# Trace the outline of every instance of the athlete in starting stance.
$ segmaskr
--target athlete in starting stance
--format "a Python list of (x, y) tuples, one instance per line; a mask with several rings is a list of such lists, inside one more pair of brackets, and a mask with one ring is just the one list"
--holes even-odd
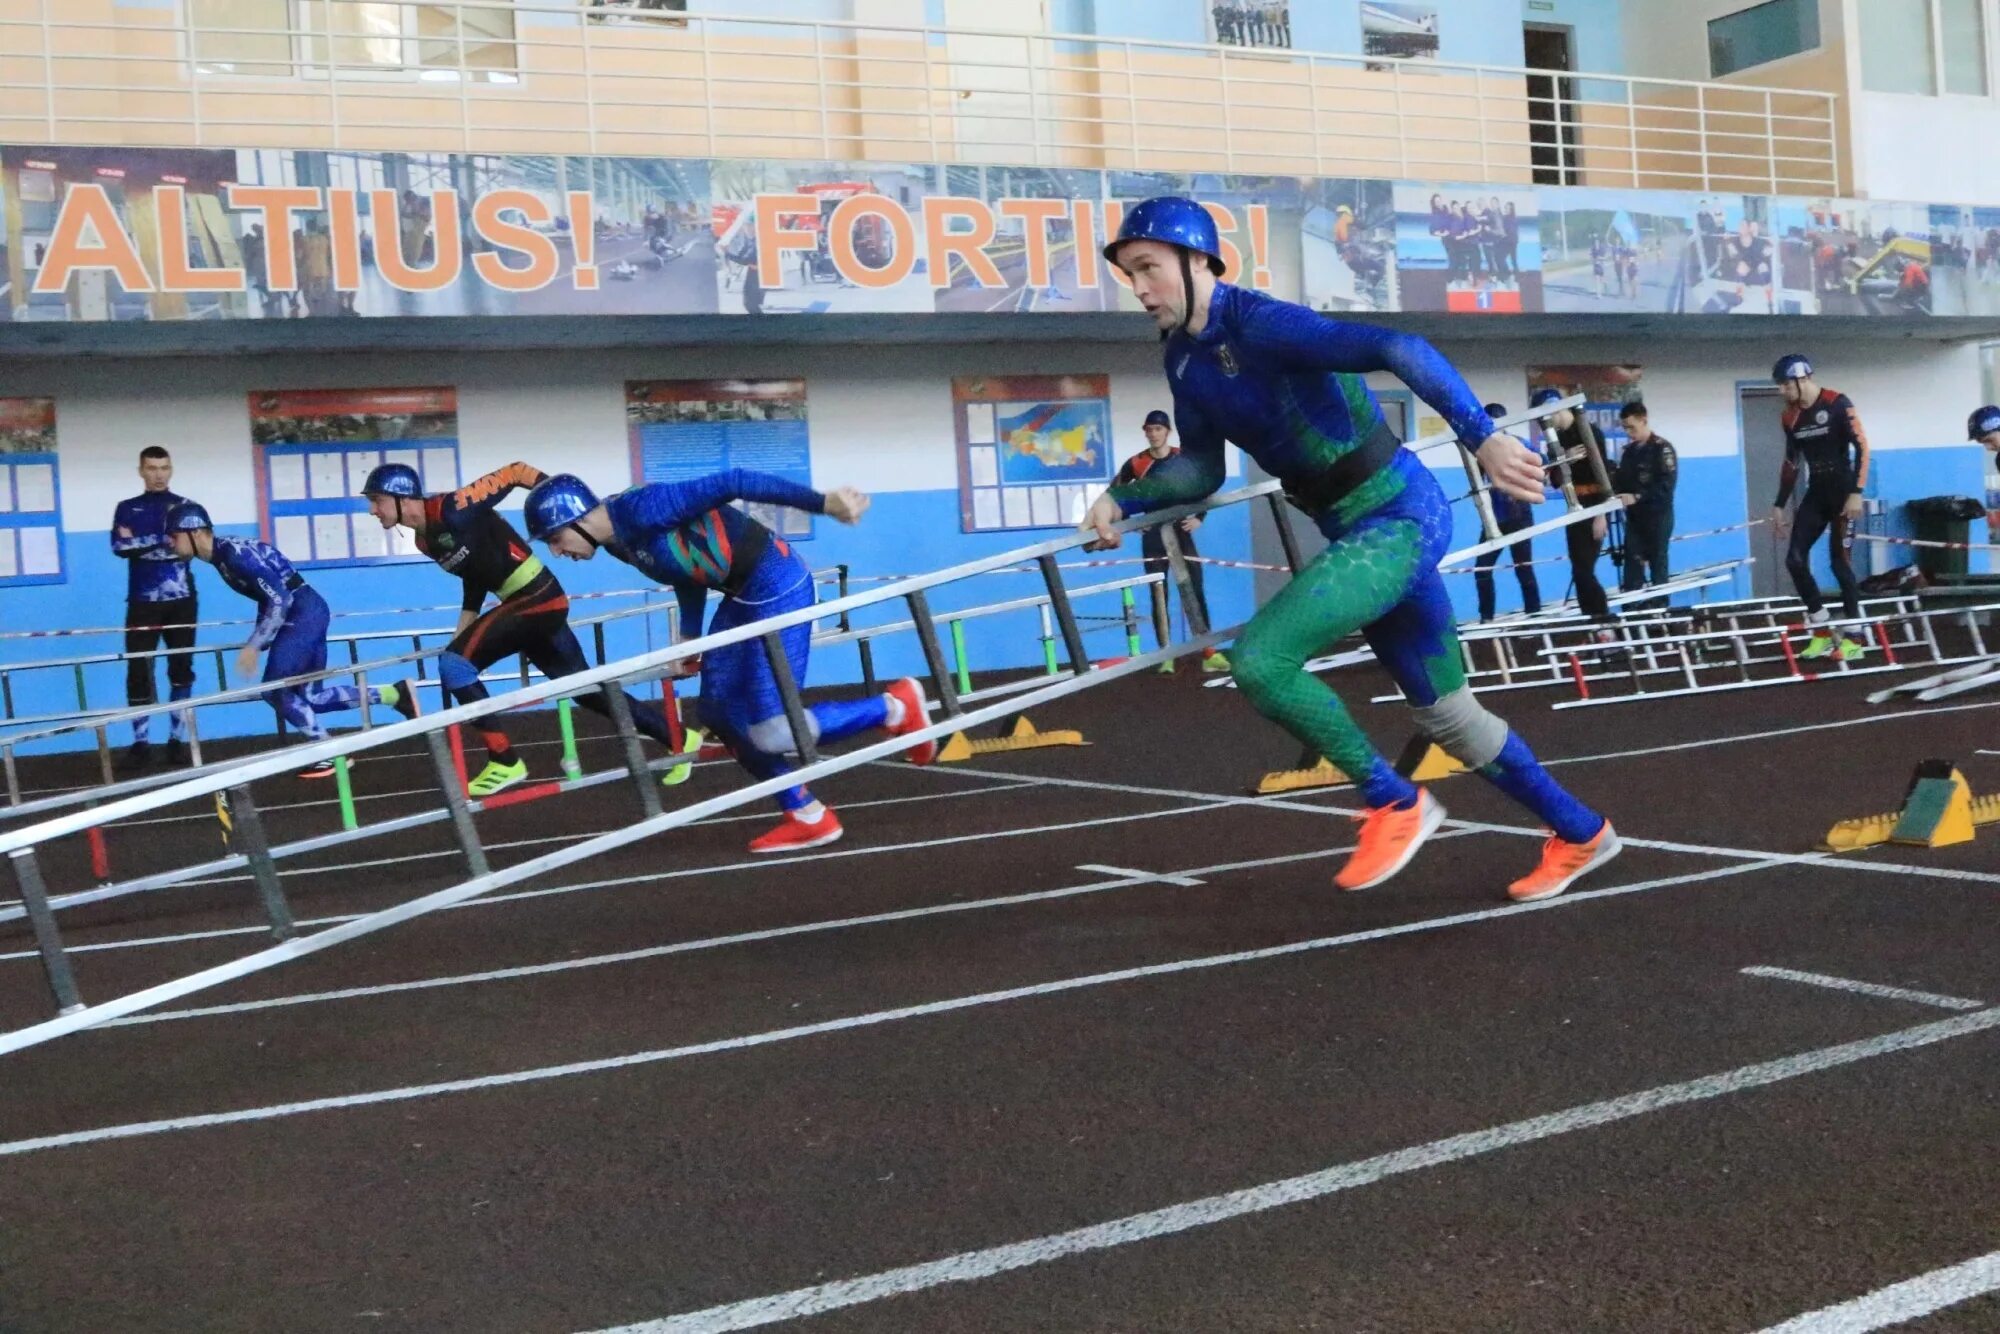
[[(517, 461), (454, 491), (425, 497), (416, 470), (404, 464), (386, 463), (371, 470), (361, 490), (385, 531), (399, 525), (413, 529), (419, 550), (464, 582), (464, 594), (457, 632), (439, 658), (439, 680), (454, 702), (463, 705), (489, 698), (479, 673), (493, 664), (518, 653), (551, 680), (588, 669), (583, 653), (568, 622), (569, 599), (562, 586), (494, 506), (515, 488), (531, 488), (544, 479), (540, 471)], [(470, 795), (484, 798), (525, 780), (528, 770), (494, 715), (476, 722), (489, 759), (468, 785)], [(634, 726), (639, 732), (677, 752), (683, 740), (659, 705), (626, 696)], [(578, 695), (577, 703), (603, 716), (609, 712), (599, 692)], [(687, 776), (685, 766), (668, 773), (668, 783)], [(499, 600), (492, 609), (480, 610), (489, 592)]]
[(1333, 321), (1309, 309), (1224, 283), (1217, 228), (1203, 208), (1190, 199), (1161, 196), (1133, 207), (1104, 255), (1130, 277), (1136, 296), (1160, 328), (1182, 450), (1137, 481), (1108, 489), (1085, 518), (1101, 545), (1117, 546), (1119, 518), (1203, 499), (1225, 479), (1224, 440), (1233, 441), (1276, 478), (1329, 539), (1329, 546), (1250, 619), (1231, 652), (1236, 682), (1255, 707), (1351, 777), (1366, 801), (1356, 850), (1335, 879), (1343, 890), (1365, 889), (1395, 875), (1446, 817), (1442, 805), (1383, 760), (1330, 689), (1303, 668), (1306, 660), (1358, 629), (1412, 704), (1422, 732), (1536, 814), (1552, 829), (1537, 867), (1508, 888), (1514, 900), (1546, 899), (1617, 854), (1621, 846), (1608, 821), (1557, 785), (1522, 741), (1467, 687), (1449, 597), (1437, 567), (1453, 527), (1448, 500), (1426, 466), (1395, 438), (1362, 376), (1373, 370), (1394, 372), (1445, 418), (1501, 490), (1531, 504), (1543, 497), (1542, 460), (1520, 441), (1501, 435), (1461, 377), (1426, 341), (1391, 330)]
[[(174, 551), (184, 560), (197, 559), (213, 564), (227, 586), (258, 603), (258, 614), (253, 630), (237, 657), (237, 675), (246, 678), (256, 671), (259, 654), (265, 654), (264, 681), (311, 674), (326, 669), (330, 611), (322, 596), (307, 584), (283, 554), (261, 541), (217, 536), (205, 508), (191, 500), (181, 500), (166, 514), (165, 529)], [(327, 733), (319, 715), (359, 707), (362, 689), (323, 680), (273, 689), (264, 696), (282, 720), (311, 741), (325, 740)], [(408, 719), (417, 716), (413, 684), (405, 680), (396, 686), (367, 687), (367, 702), (391, 707)], [(329, 759), (300, 771), (301, 778), (319, 779), (333, 776), (336, 767)]]
[[(738, 500), (781, 505), (856, 524), (870, 501), (850, 486), (822, 494), (776, 476), (734, 469), (700, 479), (637, 486), (599, 501), (588, 485), (572, 475), (554, 475), (533, 488), (525, 512), (530, 534), (555, 553), (576, 560), (590, 560), (600, 548), (677, 591), (682, 638), (700, 638), (709, 590), (724, 594), (705, 632), (710, 634), (815, 605), (812, 572), (781, 538), (731, 504)], [(751, 638), (707, 652), (699, 662), (701, 718), (755, 777), (766, 780), (788, 772), (796, 744), (762, 639)], [(898, 736), (928, 725), (926, 700), (916, 680), (905, 678), (871, 699), (808, 704), (804, 714), (814, 742), (835, 742), (878, 727)], [(752, 853), (789, 852), (833, 843), (844, 833), (835, 815), (800, 785), (778, 794), (787, 819), (749, 844)], [(793, 679), (804, 688), (812, 625), (803, 621), (779, 632)], [(935, 741), (912, 747), (908, 758), (920, 765), (936, 759)]]

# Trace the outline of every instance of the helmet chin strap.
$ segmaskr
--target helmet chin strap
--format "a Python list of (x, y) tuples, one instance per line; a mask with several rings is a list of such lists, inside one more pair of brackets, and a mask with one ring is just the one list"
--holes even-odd
[(585, 540), (594, 550), (599, 548), (603, 545), (584, 527), (582, 517), (565, 526)]
[(1180, 267), (1184, 286), (1184, 311), (1180, 326), (1181, 333), (1188, 333), (1192, 317), (1195, 294), (1193, 290), (1191, 253), (1187, 247), (1183, 246), (1179, 248)]

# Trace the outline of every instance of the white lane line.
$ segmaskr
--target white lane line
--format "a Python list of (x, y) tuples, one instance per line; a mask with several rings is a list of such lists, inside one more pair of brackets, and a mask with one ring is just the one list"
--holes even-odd
[[(1631, 836), (1621, 832), (1621, 841), (1627, 846), (1721, 858), (1770, 860), (1870, 873), (1958, 880), (1986, 884), (2000, 884), (2000, 874), (1904, 863), (1861, 860), (1844, 855), (1825, 852), (1796, 854)], [(1090, 789), (1155, 797), (1262, 806), (1332, 816), (1359, 814), (1355, 808), (1284, 797), (1250, 797), (982, 769), (953, 765), (942, 771), (979, 778), (1015, 778), (1032, 784)], [(1547, 837), (1546, 829), (1447, 818), (1447, 827), (1542, 840)]]
[[(1445, 1166), (1499, 1151), (1768, 1086), (1815, 1073), (2000, 1028), (2000, 1006), (1867, 1039), (1825, 1047), (1433, 1141), (1304, 1174), (1012, 1244), (964, 1252), (936, 1260), (620, 1327), (601, 1334), (699, 1334), (745, 1329), (862, 1305), (894, 1296), (969, 1281), (1174, 1234), (1333, 1195), (1395, 1177)], [(1996, 1271), (1980, 1270), (1976, 1278), (1958, 1278), (1954, 1288), (1990, 1289)], [(1850, 1325), (1807, 1326), (1820, 1334)]]
[[(285, 877), (319, 875), (399, 864), (426, 859), (463, 858), (463, 851), (453, 848), (409, 853), (393, 857), (284, 869)], [(1016, 790), (1035, 786), (1023, 780), (948, 793), (930, 793), (843, 803), (837, 809), (844, 811), (945, 799), (953, 799)], [(599, 836), (602, 830), (535, 837), (482, 845), (488, 853), (578, 841)], [(768, 810), (739, 815), (717, 816), (695, 822), (686, 828), (699, 828), (734, 823), (774, 821), (775, 817)], [(251, 882), (251, 874), (203, 878), (184, 882), (174, 888)]]
[(2000, 708), (2000, 701), (1916, 710), (1904, 710), (1888, 714), (1865, 715), (1838, 721), (1804, 725), (1621, 751), (1570, 757), (1543, 758), (1544, 767), (1657, 755), (1806, 733), (1901, 721), (1911, 718), (1987, 709)]
[(1701, 883), (1784, 864), (1771, 862), (1734, 865), (1527, 903), (1513, 903), (1453, 915), (1255, 949), (1140, 966), (1025, 985), (706, 1042), (495, 1074), (227, 1111), (123, 1124), (0, 1143), (0, 1157), (103, 1141), (250, 1122), (538, 1082), (760, 1047), (826, 1034), (1131, 981), (1271, 960), (1322, 950), (1611, 899), (1673, 885)]
[[(1206, 804), (1012, 829), (1001, 829), (892, 844), (825, 849), (790, 857), (771, 857), (670, 871), (645, 873), (486, 896), (447, 908), (447, 912), (571, 893), (647, 884), (679, 878), (776, 867), (924, 849), (969, 842), (1061, 832), (1213, 811), (1234, 804), (1234, 799)], [(269, 933), (269, 926), (249, 926), (66, 945), (67, 954), (114, 950)], [(356, 919), (361, 914), (343, 914), (299, 920), (300, 927), (330, 926)], [(0, 962), (39, 960), (39, 955), (34, 949), (0, 953)]]
[[(1113, 873), (1119, 878), (1050, 890), (947, 903), (756, 930), (632, 950), (486, 971), (310, 993), (300, 993), (237, 1003), (159, 1011), (113, 1019), (97, 1027), (104, 1029), (190, 1018), (224, 1015), (308, 1004), (527, 977), (637, 961), (782, 938), (920, 918), (1055, 901), (1095, 893), (1161, 883), (1200, 887), (1208, 882), (1195, 877), (1329, 858), (1351, 852), (1352, 845), (1195, 868), (1185, 873), (1153, 873), (1087, 865), (1076, 869)], [(1463, 837), (1460, 831), (1444, 831), (1437, 838)]]
[(1152, 872), (1137, 869), (1095, 864), (1083, 864), (1076, 866), (1077, 870), (1127, 877), (1142, 881), (1157, 881), (1182, 886), (1199, 886), (1206, 883), (1186, 873)]
[(1951, 1010), (1968, 1011), (1983, 1008), (1986, 1002), (1964, 998), (1913, 990), (1779, 967), (1761, 965), (1741, 968), (1743, 975), (1788, 981), (1885, 999), (1905, 1001)]
[(1845, 1303), (1808, 1313), (1767, 1328), (1761, 1334), (1863, 1334), (1900, 1325), (1949, 1307), (2000, 1290), (2000, 1251), (1995, 1252), (1906, 1280)]

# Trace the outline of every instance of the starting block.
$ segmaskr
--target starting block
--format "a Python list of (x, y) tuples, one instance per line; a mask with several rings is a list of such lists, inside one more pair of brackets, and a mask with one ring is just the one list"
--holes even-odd
[(1943, 847), (1973, 841), (1977, 826), (2000, 823), (2000, 793), (1975, 799), (1965, 778), (1948, 760), (1928, 760), (1919, 765), (1908, 787), (1901, 811), (1843, 821), (1831, 828), (1821, 846), (1830, 851), (1848, 851), (1887, 843), (1923, 847)]
[[(1327, 759), (1308, 754), (1302, 757), (1301, 768), (1266, 773), (1250, 790), (1258, 796), (1347, 785), (1352, 781)], [(1468, 772), (1468, 767), (1454, 759), (1428, 738), (1419, 735), (1412, 738), (1395, 761), (1396, 770), (1414, 782), (1425, 783)]]
[(981, 756), (1059, 746), (1082, 746), (1088, 744), (1078, 730), (1065, 729), (1043, 732), (1036, 730), (1025, 716), (1020, 716), (1003, 736), (986, 739), (971, 739), (963, 732), (954, 733), (938, 752), (937, 762), (960, 762)]

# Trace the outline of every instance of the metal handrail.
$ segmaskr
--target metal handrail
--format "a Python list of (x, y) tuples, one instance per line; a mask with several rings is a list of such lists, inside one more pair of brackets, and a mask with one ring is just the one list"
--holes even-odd
[[(46, 0), (38, 17), (0, 19), (0, 30), (23, 29), (22, 65), (41, 54), (41, 84), (26, 80), (27, 107), (0, 115), (6, 138), (102, 142), (114, 126), (185, 125), (184, 143), (217, 147), (270, 146), (273, 130), (326, 131), (332, 148), (381, 148), (383, 132), (409, 136), (395, 148), (494, 152), (521, 118), (487, 112), (543, 107), (579, 110), (574, 124), (536, 122), (534, 133), (566, 139), (550, 151), (598, 151), (606, 134), (631, 145), (629, 109), (667, 111), (653, 140), (686, 142), (691, 155), (942, 161), (1004, 153), (1022, 165), (1312, 171), (1364, 161), (1432, 176), (1449, 167), (1483, 182), (1529, 179), (1532, 126), (1551, 126), (1578, 184), (1789, 183), (1808, 190), (1839, 190), (1839, 94), (1817, 90), (1581, 72), (1551, 80), (1551, 96), (1528, 98), (1526, 82), (1549, 74), (1519, 65), (1435, 60), (1408, 62), (1356, 54), (1046, 32), (739, 14), (657, 14), (561, 0), (386, 0), (407, 15), (449, 11), (457, 21), (448, 35), (422, 38), (426, 50), (446, 44), (450, 60), (427, 68), (408, 34), (394, 66), (341, 58), (358, 34), (335, 31), (333, 5), (320, 26), (197, 26), (184, 5), (174, 26), (135, 29), (170, 36), (174, 51), (56, 49), (52, 33), (135, 32), (119, 20), (59, 21)], [(168, 94), (187, 99), (185, 116), (88, 114), (88, 94)], [(1717, 159), (1692, 172), (1669, 169), (1654, 157), (1661, 132), (1714, 140)], [(241, 63), (283, 72), (235, 74), (198, 67), (202, 38), (267, 43), (276, 50), (242, 53)], [(1212, 148), (1161, 131), (1191, 101), (1213, 116), (1182, 128), (1215, 136)], [(1393, 109), (1354, 111), (1329, 105), (1323, 84), (1393, 101)], [(1434, 134), (1439, 122), (1463, 123), (1471, 159)], [(506, 15), (493, 34), (465, 32), (467, 14)], [(663, 79), (658, 61), (634, 62), (637, 55), (683, 58), (692, 68)], [(1171, 79), (1173, 95), (1144, 96), (1136, 86), (1146, 79)], [(784, 114), (786, 125), (722, 126), (761, 113)], [(1648, 121), (1692, 114), (1696, 130), (1653, 126)], [(270, 115), (247, 110), (244, 99), (285, 99)], [(1104, 86), (1081, 90), (1064, 75), (1096, 74)], [(1355, 154), (1356, 141), (1388, 143), (1388, 154)], [(1596, 107), (1623, 115), (1571, 119), (1563, 113)], [(1496, 123), (1493, 99), (1521, 104)], [(521, 23), (535, 14), (561, 15), (562, 25)], [(1356, 123), (1365, 116), (1390, 120), (1387, 133)], [(437, 103), (439, 117), (425, 120), (409, 107)], [(559, 68), (537, 68), (539, 53), (560, 54)], [(467, 55), (505, 52), (491, 67)], [(104, 73), (129, 67), (138, 75), (129, 82)], [(91, 77), (67, 77), (87, 56)], [(1002, 54), (962, 48), (1004, 42)], [(1811, 169), (1780, 174), (1780, 161)], [(325, 116), (300, 112), (324, 100)]]
[[(78, 714), (75, 721), (32, 731), (0, 736), (0, 752), (16, 750), (21, 744), (88, 729), (102, 728), (160, 714), (260, 700), (269, 692), (338, 677), (360, 677), (436, 656), (437, 650), (420, 648), (407, 653), (363, 663), (351, 663), (228, 689), (213, 694), (128, 707), (121, 710)], [(667, 603), (649, 603), (640, 607), (620, 609), (570, 623), (572, 628), (599, 625), (638, 616), (665, 613), (672, 616), (678, 609)], [(392, 638), (449, 633), (441, 630), (382, 632)], [(226, 651), (212, 646), (202, 646), (199, 652)]]

